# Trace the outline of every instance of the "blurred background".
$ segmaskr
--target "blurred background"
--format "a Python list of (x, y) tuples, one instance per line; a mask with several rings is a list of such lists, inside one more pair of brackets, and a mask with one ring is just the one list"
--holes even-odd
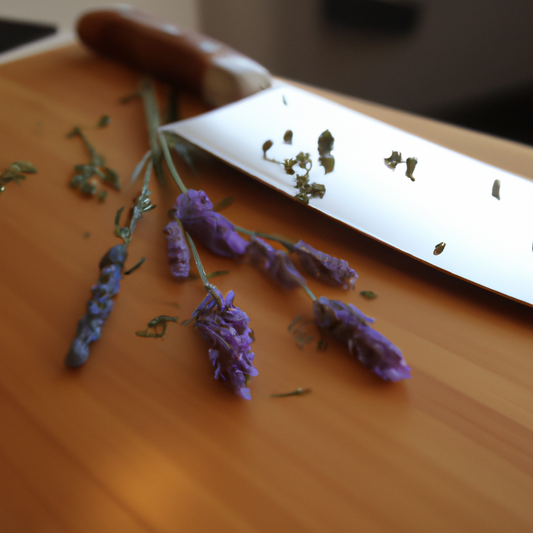
[[(528, 144), (533, 144), (533, 66), (531, 60), (533, 49), (533, 2), (529, 0), (174, 0), (134, 0), (129, 4), (187, 27), (205, 32), (256, 59), (275, 74), (400, 109), (454, 123)], [(81, 11), (106, 4), (90, 0), (1, 0), (0, 18), (9, 23), (15, 20), (31, 21), (58, 26), (59, 32), (68, 32)]]

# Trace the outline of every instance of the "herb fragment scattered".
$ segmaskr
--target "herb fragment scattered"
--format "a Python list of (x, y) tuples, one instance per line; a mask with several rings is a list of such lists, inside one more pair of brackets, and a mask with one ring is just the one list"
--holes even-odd
[(413, 173), (418, 162), (418, 158), (411, 157), (406, 160), (406, 165), (407, 167), (405, 175), (413, 181), (415, 181), (415, 178), (413, 177)]
[(492, 196), (499, 200), (500, 200), (500, 187), (501, 183), (499, 179), (496, 179), (493, 184), (492, 191)]
[[(287, 158), (281, 161), (268, 157), (267, 152), (271, 149), (274, 144), (272, 140), (268, 140), (262, 145), (263, 155), (264, 159), (282, 166), (286, 174), (294, 176), (295, 182), (294, 187), (300, 191), (294, 196), (307, 205), (310, 198), (321, 198), (325, 195), (326, 189), (324, 185), (314, 182), (310, 184), (310, 174), (313, 164), (310, 153), (306, 152), (300, 152), (295, 157)], [(319, 162), (325, 168), (325, 175), (329, 172), (333, 171), (335, 161), (330, 152), (333, 148), (334, 139), (328, 129), (318, 137)], [(292, 144), (293, 134), (292, 130), (287, 130), (284, 135), (283, 139), (286, 144)], [(297, 173), (294, 166), (306, 172)]]
[[(78, 188), (82, 194), (92, 196), (96, 195), (98, 191), (97, 180), (99, 179), (104, 183), (111, 185), (116, 190), (121, 190), (118, 173), (106, 165), (104, 156), (97, 152), (86, 136), (81, 127), (76, 126), (67, 134), (67, 138), (80, 137), (89, 151), (90, 159), (89, 163), (85, 164), (79, 164), (74, 167), (75, 174), (70, 184), (72, 188)], [(96, 125), (96, 128), (101, 128), (110, 122), (109, 117), (103, 116)], [(102, 195), (101, 190), (98, 197), (99, 201), (103, 201), (107, 192)]]
[(404, 161), (400, 152), (393, 151), (390, 157), (384, 158), (384, 162), (387, 167), (392, 170), (395, 170), (398, 165), (404, 163), (406, 164), (406, 170), (405, 174), (411, 181), (415, 181), (413, 173), (418, 162), (418, 159), (414, 157), (410, 157)]
[(25, 161), (16, 161), (18, 162), (11, 163), (8, 168), (3, 171), (0, 175), (0, 194), (3, 193), (7, 184), (13, 181), (19, 185), (21, 184), (20, 182), (26, 179), (25, 174), (32, 174), (37, 173), (37, 170), (33, 164), (29, 162)]
[(386, 166), (392, 170), (395, 170), (397, 165), (404, 162), (402, 159), (402, 154), (396, 151), (393, 151), (390, 157), (386, 158), (384, 158), (384, 162)]
[(313, 322), (309, 321), (302, 321), (302, 317), (300, 316), (293, 320), (289, 326), (288, 330), (291, 334), (297, 344), (298, 348), (303, 349), (303, 347), (313, 341), (314, 336), (309, 334), (309, 332), (305, 329)]
[(335, 161), (334, 157), (331, 153), (334, 147), (334, 138), (329, 130), (325, 130), (318, 138), (318, 143), (319, 161), (320, 165), (324, 168), (326, 174), (332, 172), (334, 169)]
[(234, 200), (233, 196), (228, 196), (219, 201), (213, 208), (214, 211), (219, 212), (229, 207), (233, 204)]
[(377, 296), (377, 294), (372, 291), (360, 291), (360, 295), (367, 299), (375, 299)]
[(176, 322), (179, 318), (178, 316), (174, 316), (160, 315), (150, 321), (147, 325), (147, 329), (143, 331), (137, 331), (136, 335), (141, 337), (162, 338), (165, 334), (168, 322)]
[(446, 243), (442, 242), (438, 244), (435, 247), (433, 254), (435, 255), (439, 255), (443, 252), (446, 245)]
[(307, 394), (312, 392), (313, 391), (309, 388), (302, 388), (300, 387), (295, 390), (290, 392), (285, 393), (273, 394), (270, 395), (271, 398), (278, 398), (294, 396), (298, 396)]

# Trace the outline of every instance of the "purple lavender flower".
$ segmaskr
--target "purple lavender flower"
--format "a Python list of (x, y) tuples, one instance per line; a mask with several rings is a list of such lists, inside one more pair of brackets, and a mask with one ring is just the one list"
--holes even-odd
[(346, 289), (353, 286), (358, 276), (356, 272), (350, 267), (347, 261), (333, 257), (315, 249), (304, 242), (300, 240), (294, 247), (303, 267), (310, 275), (327, 283), (333, 285), (341, 285)]
[(175, 221), (171, 221), (165, 228), (164, 231), (167, 241), (167, 253), (172, 275), (179, 278), (184, 278), (188, 277), (190, 269), (190, 252), (179, 222)]
[(210, 359), (215, 369), (215, 379), (222, 379), (232, 388), (237, 395), (244, 399), (251, 400), (251, 395), (247, 385), (250, 378), (259, 374), (253, 364), (254, 354), (251, 350), (250, 345), (253, 340), (252, 331), (249, 327), (249, 317), (240, 309), (233, 305), (234, 294), (231, 290), (224, 300), (219, 290), (214, 288), (222, 303), (222, 308), (219, 308), (212, 295), (209, 293), (192, 315), (196, 319), (195, 327), (199, 329), (202, 335), (211, 345), (209, 352)]
[(288, 289), (294, 288), (306, 284), (305, 280), (297, 270), (286, 252), (275, 249), (262, 239), (258, 237), (252, 237), (248, 246), (246, 255), (246, 259), (279, 282), (283, 286)]
[(387, 339), (368, 325), (374, 321), (367, 317), (351, 304), (345, 304), (341, 302), (322, 297), (314, 301), (313, 308), (315, 322), (319, 327), (328, 331), (335, 337), (348, 345), (351, 354), (355, 354), (362, 364), (374, 372), (384, 380), (393, 381), (410, 378), (410, 369), (404, 360), (400, 350)]
[(213, 211), (213, 206), (205, 192), (189, 189), (186, 194), (182, 194), (178, 197), (176, 205), (176, 217), (182, 222), (184, 229), (201, 242), (214, 253), (221, 256), (234, 258), (241, 255), (246, 251), (247, 241), (238, 234), (233, 224), (222, 215)]
[(79, 320), (75, 339), (72, 343), (64, 364), (69, 367), (76, 367), (85, 363), (89, 356), (89, 344), (101, 337), (101, 329), (113, 308), (113, 297), (119, 292), (123, 266), (126, 259), (126, 247), (124, 243), (113, 247), (106, 253), (100, 262), (100, 274), (97, 284), (92, 287), (91, 291), (92, 297), (87, 304), (87, 313)]

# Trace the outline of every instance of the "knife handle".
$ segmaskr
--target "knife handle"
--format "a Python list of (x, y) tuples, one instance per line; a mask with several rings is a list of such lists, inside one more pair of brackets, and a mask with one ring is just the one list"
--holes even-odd
[(218, 107), (256, 93), (271, 86), (271, 77), (268, 71), (258, 63), (218, 41), (158, 19), (128, 6), (121, 6), (115, 9), (98, 10), (86, 13), (77, 22), (77, 33), (82, 42), (95, 52), (151, 75), (160, 80), (189, 89), (200, 94), (209, 105)]

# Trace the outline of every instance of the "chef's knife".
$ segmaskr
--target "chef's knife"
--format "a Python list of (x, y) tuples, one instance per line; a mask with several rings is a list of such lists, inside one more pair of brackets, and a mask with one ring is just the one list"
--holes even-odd
[[(263, 156), (262, 144), (269, 139), (274, 143), (266, 156), (281, 162), (302, 152), (309, 152), (315, 164), (310, 174), (310, 181), (326, 185), (325, 197), (310, 199), (310, 206), (347, 224), (386, 244), (437, 268), (524, 303), (533, 305), (533, 212), (533, 182), (452, 151), (302, 90), (278, 82), (266, 90), (267, 81), (257, 83), (257, 93), (195, 118), (179, 122), (165, 127), (219, 157), (250, 175), (291, 196), (296, 196), (294, 176), (287, 174), (282, 164), (273, 163)], [(149, 52), (157, 48), (137, 34), (147, 23), (153, 39), (164, 38), (169, 56), (173, 48), (178, 64), (183, 58), (183, 44), (167, 36), (181, 32), (158, 27), (141, 17), (128, 15), (128, 31), (122, 35), (120, 46), (110, 45), (100, 32), (91, 47), (144, 70), (153, 65)], [(317, 139), (327, 128), (335, 138), (334, 151), (335, 163), (334, 172), (326, 174), (318, 164)], [(400, 152), (403, 160), (416, 157), (418, 162), (411, 177), (406, 176), (406, 163), (399, 163), (393, 171), (385, 161), (395, 151)], [(212, 55), (200, 48), (186, 60), (202, 64), (201, 72), (207, 72)], [(142, 60), (131, 61), (131, 50), (143, 49)], [(284, 134), (290, 128), (293, 133), (292, 144), (283, 142)], [(247, 76), (246, 71), (232, 72), (232, 77)], [(79, 27), (83, 41), (89, 41), (84, 35), (82, 20)], [(200, 88), (204, 78), (200, 75), (194, 83)], [(183, 66), (173, 67), (170, 61), (169, 68), (183, 72)], [(114, 22), (123, 25), (121, 14)], [(229, 101), (240, 97), (233, 94)]]

